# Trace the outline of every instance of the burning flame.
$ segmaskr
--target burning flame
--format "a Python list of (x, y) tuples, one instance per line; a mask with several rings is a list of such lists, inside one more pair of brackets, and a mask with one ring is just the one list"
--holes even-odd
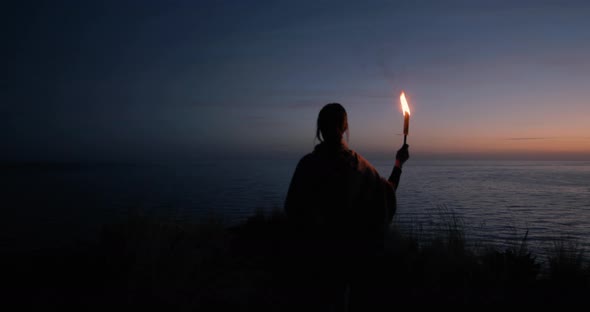
[(410, 114), (410, 109), (407, 102), (405, 95), (405, 94), (402, 90), (401, 96), (400, 94), (400, 99), (402, 110), (405, 116), (406, 111), (409, 116)]

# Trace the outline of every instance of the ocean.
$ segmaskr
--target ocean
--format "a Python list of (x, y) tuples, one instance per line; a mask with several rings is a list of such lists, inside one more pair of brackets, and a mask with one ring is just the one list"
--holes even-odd
[[(110, 165), (52, 164), (9, 166), (2, 167), (1, 192), (0, 202), (4, 216), (0, 224), (3, 228), (0, 243), (4, 249), (26, 249), (68, 244), (75, 241), (94, 237), (102, 225), (120, 221), (131, 213), (158, 217), (164, 220), (192, 220), (212, 216), (224, 218), (228, 223), (238, 222), (251, 215), (257, 210), (281, 209), (297, 159), (285, 160), (200, 161), (189, 164), (170, 163), (133, 165), (126, 164)], [(569, 238), (588, 250), (590, 246), (590, 162), (580, 161), (432, 161), (411, 159), (404, 167), (400, 185), (397, 192), (398, 206), (395, 222), (403, 229), (426, 235), (445, 224), (452, 215), (460, 221), (469, 242), (503, 245), (519, 242), (527, 234), (527, 242), (531, 250), (543, 255), (556, 239)], [(374, 166), (386, 178), (391, 170), (392, 161), (375, 161)]]

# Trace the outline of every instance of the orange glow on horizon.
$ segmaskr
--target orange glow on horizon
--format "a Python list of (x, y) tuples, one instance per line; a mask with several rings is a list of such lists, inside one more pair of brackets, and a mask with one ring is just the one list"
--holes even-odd
[(520, 138), (492, 137), (486, 137), (452, 136), (448, 137), (440, 136), (427, 136), (415, 139), (414, 147), (424, 152), (445, 153), (462, 153), (491, 154), (495, 155), (502, 154), (510, 155), (517, 154), (528, 154), (540, 156), (555, 154), (590, 154), (590, 139), (583, 137), (562, 138), (558, 137)]

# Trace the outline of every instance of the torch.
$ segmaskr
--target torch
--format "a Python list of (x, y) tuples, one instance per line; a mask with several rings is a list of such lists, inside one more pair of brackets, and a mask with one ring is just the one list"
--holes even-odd
[(406, 143), (409, 126), (410, 111), (405, 95), (406, 94), (402, 91), (400, 96), (400, 100), (402, 109), (404, 116), (404, 126), (403, 130), (404, 136), (404, 146)]

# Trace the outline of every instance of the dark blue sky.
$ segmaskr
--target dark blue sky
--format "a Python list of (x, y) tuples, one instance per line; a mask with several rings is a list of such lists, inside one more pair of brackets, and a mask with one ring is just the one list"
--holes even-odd
[(590, 154), (590, 21), (590, 4), (582, 1), (98, 1), (30, 1), (2, 5), (2, 26), (4, 39), (1, 120), (2, 160), (194, 159), (208, 155), (247, 155), (304, 154), (313, 148), (314, 123), (320, 108), (328, 102), (341, 102), (349, 112), (350, 145), (362, 153), (392, 153), (401, 142), (402, 121), (398, 99), (401, 89), (407, 92), (412, 112), (409, 141), (417, 155), (464, 155), (500, 157), (524, 156), (587, 159)]

